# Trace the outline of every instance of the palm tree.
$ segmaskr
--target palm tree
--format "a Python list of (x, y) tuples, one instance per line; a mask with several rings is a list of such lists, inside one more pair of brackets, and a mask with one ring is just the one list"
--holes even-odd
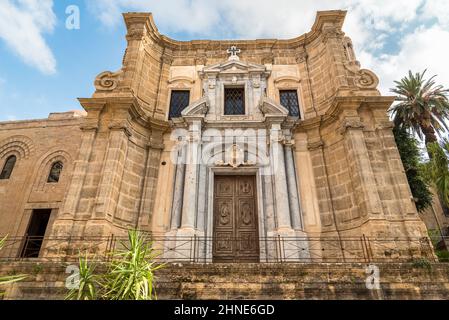
[(400, 128), (405, 128), (417, 134), (422, 141), (424, 135), (425, 144), (427, 148), (431, 143), (437, 142), (437, 134), (440, 135), (445, 129), (448, 130), (445, 121), (449, 119), (449, 103), (448, 96), (449, 90), (445, 89), (442, 85), (436, 85), (434, 80), (436, 76), (431, 77), (428, 81), (424, 79), (426, 71), (414, 74), (410, 71), (408, 76), (404, 77), (401, 81), (395, 81), (396, 87), (390, 90), (397, 95), (396, 101), (400, 102), (390, 107), (389, 112), (393, 117), (395, 125)]

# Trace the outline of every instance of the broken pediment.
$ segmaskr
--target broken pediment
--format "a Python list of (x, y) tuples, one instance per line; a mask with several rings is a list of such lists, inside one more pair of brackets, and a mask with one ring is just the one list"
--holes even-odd
[(259, 104), (259, 108), (261, 112), (265, 115), (278, 115), (287, 117), (289, 113), (287, 109), (280, 104), (269, 98), (265, 96), (261, 100)]
[(197, 116), (202, 116), (206, 114), (209, 108), (209, 103), (206, 96), (194, 102), (185, 108), (181, 113), (182, 117)]

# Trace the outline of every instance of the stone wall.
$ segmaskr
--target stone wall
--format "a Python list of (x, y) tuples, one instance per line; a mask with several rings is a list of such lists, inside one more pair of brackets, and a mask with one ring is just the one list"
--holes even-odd
[[(0, 180), (0, 235), (21, 236), (25, 234), (33, 209), (53, 209), (50, 221), (50, 228), (60, 209), (68, 186), (72, 180), (73, 169), (77, 160), (81, 137), (80, 124), (86, 114), (78, 112), (59, 113), (52, 114), (46, 119), (38, 120), (6, 122), (0, 123), (0, 168), (3, 168), (4, 163), (9, 156), (14, 155), (18, 157), (10, 179)], [(59, 183), (47, 183), (47, 178), (52, 164), (57, 161), (61, 161), (64, 165)]]
[[(449, 264), (423, 264), (417, 263), (399, 264), (394, 263), (378, 265), (380, 272), (380, 290), (368, 290), (366, 284), (368, 275), (365, 264), (219, 264), (212, 265), (172, 264), (156, 273), (156, 286), (159, 299), (256, 299), (319, 300), (334, 299), (357, 300), (412, 300), (426, 299), (445, 300), (449, 298)], [(69, 273), (65, 273), (67, 264), (60, 264), (15, 262), (16, 263), (0, 263), (0, 274), (11, 273), (25, 273), (30, 275), (28, 279), (8, 287), (5, 299), (63, 299), (66, 293), (65, 282)]]

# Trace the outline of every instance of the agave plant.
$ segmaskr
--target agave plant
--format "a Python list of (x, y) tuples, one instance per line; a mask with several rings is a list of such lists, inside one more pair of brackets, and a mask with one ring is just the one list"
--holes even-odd
[(96, 300), (98, 296), (97, 289), (100, 284), (99, 281), (99, 277), (95, 273), (96, 265), (88, 262), (87, 254), (83, 257), (79, 256), (79, 279), (76, 287), (70, 290), (66, 297), (66, 300)]
[(154, 287), (154, 272), (164, 266), (163, 264), (156, 264), (155, 259), (158, 255), (154, 249), (151, 241), (142, 233), (136, 230), (132, 230), (128, 232), (128, 242), (121, 242), (123, 248), (114, 252), (104, 284), (102, 298), (108, 300), (148, 300), (157, 299), (156, 291)]
[(424, 136), (426, 146), (437, 141), (437, 135), (449, 129), (445, 122), (449, 117), (449, 103), (448, 96), (449, 90), (445, 89), (440, 85), (436, 85), (435, 76), (431, 77), (428, 81), (424, 79), (426, 71), (414, 74), (409, 70), (409, 75), (399, 81), (395, 81), (396, 87), (390, 90), (397, 95), (396, 100), (398, 103), (392, 106), (389, 111), (393, 118), (396, 126), (400, 128), (404, 127), (410, 130), (417, 135), (422, 140)]

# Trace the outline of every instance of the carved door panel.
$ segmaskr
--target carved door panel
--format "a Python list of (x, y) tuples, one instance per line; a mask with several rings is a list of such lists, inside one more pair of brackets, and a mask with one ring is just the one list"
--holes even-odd
[(214, 207), (213, 262), (259, 262), (259, 248), (258, 229), (257, 208), (256, 203), (255, 176), (216, 176), (214, 187)]

